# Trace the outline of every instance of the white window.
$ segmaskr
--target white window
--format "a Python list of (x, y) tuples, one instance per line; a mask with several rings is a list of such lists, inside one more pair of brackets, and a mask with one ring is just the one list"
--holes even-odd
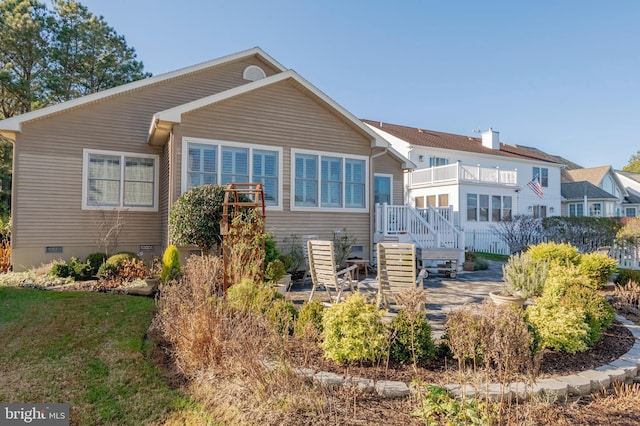
[(113, 209), (124, 208), (141, 211), (157, 211), (158, 187), (158, 156), (154, 155), (85, 149), (83, 153), (83, 186), (82, 209)]
[(447, 165), (449, 164), (449, 160), (447, 158), (435, 157), (430, 157), (429, 160), (429, 167), (435, 167)]
[(602, 214), (602, 207), (601, 203), (592, 203), (590, 207), (590, 216), (595, 217), (600, 217)]
[(569, 204), (569, 216), (572, 217), (580, 217), (584, 216), (584, 204), (582, 203), (571, 203), (573, 204)]
[(548, 187), (548, 168), (533, 167), (532, 179), (538, 176), (541, 186), (542, 187)]
[(508, 196), (492, 195), (491, 201), (492, 205), (491, 214), (491, 220), (495, 222), (504, 221), (512, 221), (512, 197)]
[(365, 211), (367, 204), (368, 182), (368, 158), (361, 156), (345, 156), (340, 154), (322, 153), (312, 151), (292, 150), (292, 156), (294, 165), (292, 169), (293, 195), (292, 209), (301, 208), (315, 208), (343, 210), (343, 209)]
[(625, 216), (628, 217), (635, 217), (637, 216), (635, 207), (626, 207), (625, 210)]
[(280, 175), (281, 171), (282, 148), (263, 146), (257, 147), (252, 145), (225, 141), (219, 141), (191, 138), (185, 138), (183, 144), (183, 159), (182, 188), (183, 192), (194, 186), (205, 184), (252, 183), (260, 182), (263, 184), (265, 204), (269, 207), (281, 207), (281, 190), (282, 180)]

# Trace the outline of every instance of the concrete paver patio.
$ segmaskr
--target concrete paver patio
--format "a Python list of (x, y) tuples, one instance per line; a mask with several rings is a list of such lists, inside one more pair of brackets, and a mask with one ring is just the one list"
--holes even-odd
[[(464, 271), (459, 272), (456, 278), (448, 278), (443, 274), (429, 274), (428, 278), (424, 280), (424, 287), (427, 292), (427, 317), (432, 328), (433, 338), (439, 338), (443, 332), (447, 313), (468, 304), (480, 304), (488, 296), (489, 292), (498, 290), (503, 287), (502, 276), (502, 262), (489, 261), (489, 266), (488, 270), (468, 272)], [(311, 282), (308, 278), (304, 284), (300, 280), (294, 283), (287, 297), (299, 305), (308, 300), (311, 289)], [(365, 279), (364, 274), (359, 277), (362, 282), (375, 282), (375, 273), (369, 273), (369, 278)], [(327, 297), (325, 291), (320, 290), (314, 294), (314, 298), (322, 299)]]

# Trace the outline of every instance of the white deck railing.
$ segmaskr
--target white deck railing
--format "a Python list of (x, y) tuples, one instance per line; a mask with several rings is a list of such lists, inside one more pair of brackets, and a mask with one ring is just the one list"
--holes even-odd
[(421, 248), (436, 248), (441, 247), (464, 249), (464, 236), (447, 217), (452, 217), (451, 208), (433, 208), (417, 210), (409, 205), (400, 206), (390, 205), (386, 204), (376, 204), (375, 227), (376, 233), (383, 235), (409, 234), (412, 240)]
[(509, 185), (513, 186), (517, 184), (517, 170), (502, 170), (498, 168), (493, 168), (465, 165), (457, 162), (452, 164), (416, 170), (409, 173), (409, 186), (438, 184), (467, 182)]

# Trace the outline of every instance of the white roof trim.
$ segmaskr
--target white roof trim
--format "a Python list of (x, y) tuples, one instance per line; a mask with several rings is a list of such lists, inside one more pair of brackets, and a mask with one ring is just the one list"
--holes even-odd
[(255, 55), (262, 57), (263, 59), (281, 71), (285, 71), (286, 68), (258, 47), (239, 52), (191, 66), (133, 82), (51, 106), (23, 114), (0, 121), (0, 130), (12, 132), (20, 132), (22, 123), (26, 122), (53, 114), (129, 91), (137, 89), (160, 82), (236, 60)]

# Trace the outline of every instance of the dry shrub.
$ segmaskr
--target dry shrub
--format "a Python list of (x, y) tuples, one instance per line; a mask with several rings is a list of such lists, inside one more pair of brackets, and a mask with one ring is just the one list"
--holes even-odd
[(460, 370), (464, 371), (466, 364), (466, 360), (472, 359), (474, 362), (474, 369), (481, 337), (481, 327), (479, 315), (473, 307), (465, 306), (465, 307), (452, 311), (448, 314), (445, 324), (445, 328), (448, 339), (447, 343), (454, 357), (458, 362)]
[(622, 285), (615, 285), (615, 302), (618, 307), (632, 308), (636, 310), (640, 307), (640, 285), (635, 281), (631, 280)]
[(521, 312), (508, 305), (499, 306), (489, 302), (484, 302), (481, 308), (480, 323), (481, 334), (480, 338), (485, 364), (488, 368), (492, 365), (501, 384), (507, 384), (517, 379), (522, 372), (529, 372), (533, 380), (536, 370), (535, 366), (540, 358), (531, 356), (536, 353), (534, 346), (534, 340), (522, 316)]
[(11, 267), (11, 245), (9, 241), (5, 240), (0, 243), (0, 273), (5, 273), (9, 271)]
[(158, 305), (159, 311), (153, 323), (159, 329), (163, 336), (171, 345), (176, 364), (182, 373), (189, 376), (211, 364), (219, 362), (224, 350), (224, 336), (229, 323), (223, 320), (227, 314), (225, 305), (216, 302), (222, 288), (222, 277), (223, 269), (222, 262), (219, 258), (211, 256), (196, 257), (192, 256), (187, 262), (182, 279), (177, 283), (161, 284)]

